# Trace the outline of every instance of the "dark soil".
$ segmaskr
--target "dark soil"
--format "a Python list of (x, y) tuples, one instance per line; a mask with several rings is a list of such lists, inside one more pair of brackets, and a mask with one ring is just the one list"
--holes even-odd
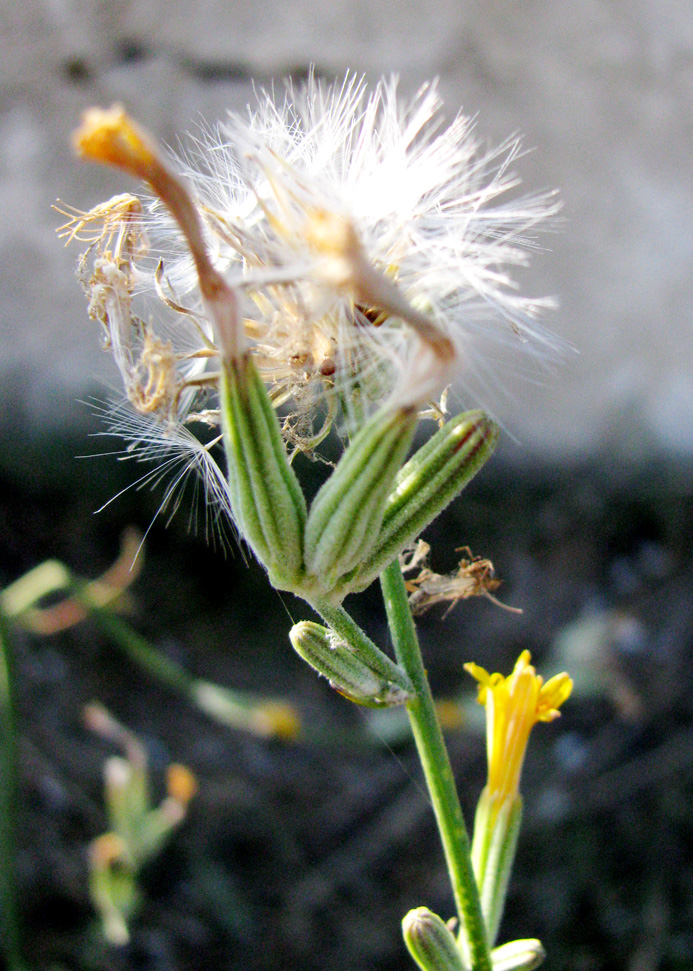
[[(388, 722), (368, 733), (368, 713), (339, 697), (292, 653), (286, 634), (292, 622), (310, 617), (303, 603), (271, 591), (261, 570), (234, 547), (226, 557), (187, 532), (187, 515), (181, 511), (167, 530), (158, 520), (147, 536), (145, 568), (133, 589), (132, 625), (187, 670), (223, 685), (285, 697), (301, 712), (309, 739), (286, 745), (223, 729), (136, 667), (90, 622), (44, 640), (15, 630), (19, 758), (18, 877), (27, 962), (29, 968), (97, 971), (268, 969), (279, 971), (388, 971), (413, 967), (401, 943), (400, 920), (409, 908), (424, 904), (447, 918), (453, 909), (431, 813), (411, 743), (404, 736), (387, 743)], [(523, 778), (525, 817), (501, 938), (540, 937), (553, 969), (691, 968), (693, 948), (693, 754), (692, 709), (693, 651), (693, 501), (689, 483), (673, 474), (604, 475), (595, 469), (543, 470), (529, 479), (499, 458), (430, 531), (434, 568), (443, 573), (455, 567), (455, 546), (491, 557), (503, 582), (498, 597), (525, 610), (520, 617), (481, 599), (461, 603), (443, 620), (444, 606), (423, 616), (419, 629), (432, 684), (438, 696), (475, 695), (461, 665), (468, 659), (507, 673), (522, 649), (529, 648), (539, 669), (549, 673), (568, 664), (577, 686), (560, 722), (535, 730)], [(142, 876), (144, 903), (127, 948), (106, 947), (101, 938), (87, 891), (86, 846), (106, 828), (101, 767), (113, 750), (82, 727), (82, 706), (96, 698), (146, 743), (158, 789), (168, 762), (183, 762), (196, 774), (200, 789), (182, 828)], [(135, 475), (132, 468), (106, 460), (67, 462), (62, 452), (47, 463), (61, 472), (7, 476), (0, 482), (3, 586), (49, 556), (59, 558), (83, 576), (94, 577), (110, 565), (124, 525), (149, 526), (158, 497), (132, 490), (95, 517), (93, 511)], [(483, 735), (473, 725), (448, 737), (467, 819), (471, 820), (486, 768)], [(388, 643), (377, 584), (351, 606), (378, 643)]]

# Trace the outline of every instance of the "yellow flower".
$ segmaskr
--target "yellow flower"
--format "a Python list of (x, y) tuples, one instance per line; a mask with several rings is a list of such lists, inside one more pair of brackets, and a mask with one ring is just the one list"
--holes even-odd
[(490, 674), (483, 668), (473, 663), (466, 664), (465, 668), (479, 683), (478, 702), (486, 707), (487, 719), (488, 794), (497, 807), (507, 798), (517, 796), (521, 771), (531, 730), (536, 722), (551, 722), (560, 715), (559, 708), (572, 692), (572, 679), (564, 672), (553, 677), (545, 684), (532, 665), (530, 651), (523, 651), (517, 661), (511, 675), (507, 678), (498, 673)]

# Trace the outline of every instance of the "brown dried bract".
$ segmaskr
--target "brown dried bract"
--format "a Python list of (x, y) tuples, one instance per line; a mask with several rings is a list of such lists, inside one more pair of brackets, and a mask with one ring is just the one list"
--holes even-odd
[(57, 231), (59, 238), (64, 238), (67, 245), (74, 240), (89, 243), (87, 253), (96, 246), (99, 255), (111, 251), (116, 264), (147, 254), (149, 244), (142, 223), (142, 204), (136, 196), (127, 193), (117, 195), (87, 211), (83, 211), (63, 203), (53, 206), (54, 210), (67, 218), (67, 222), (60, 226)]

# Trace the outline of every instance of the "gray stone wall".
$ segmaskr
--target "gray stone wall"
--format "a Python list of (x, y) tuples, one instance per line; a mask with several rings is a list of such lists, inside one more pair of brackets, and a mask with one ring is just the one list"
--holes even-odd
[(693, 117), (693, 21), (689, 0), (395, 0), (386, 4), (363, 0), (144, 0), (0, 0), (0, 287), (0, 425), (23, 423), (28, 438), (86, 423), (88, 413), (74, 401), (94, 391), (96, 381), (116, 380), (72, 275), (76, 251), (64, 251), (53, 232), (60, 219), (49, 207), (57, 199), (85, 208), (127, 187), (120, 175), (74, 161), (67, 141), (83, 107), (122, 101), (160, 137), (172, 142), (202, 115), (211, 120), (252, 100), (252, 82), (304, 72), (311, 62), (327, 77), (353, 68), (374, 81), (384, 72), (397, 72), (407, 93), (437, 75), (450, 117), (460, 108), (478, 116), (478, 130), (494, 144), (518, 130), (532, 151), (519, 164), (528, 191), (557, 186), (564, 202), (564, 224), (526, 278), (528, 290), (560, 298), (551, 326), (580, 350), (542, 384), (510, 390), (509, 401), (492, 402), (527, 456), (562, 462), (604, 453), (642, 461), (654, 450), (674, 458), (693, 456)]

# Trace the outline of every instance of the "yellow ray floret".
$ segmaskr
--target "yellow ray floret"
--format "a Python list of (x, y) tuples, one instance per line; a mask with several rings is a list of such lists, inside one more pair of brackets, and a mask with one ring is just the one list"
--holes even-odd
[(558, 674), (545, 683), (530, 663), (530, 651), (523, 651), (516, 663), (512, 675), (505, 677), (498, 673), (490, 674), (483, 668), (473, 663), (466, 664), (465, 668), (479, 683), (478, 702), (486, 707), (487, 720), (488, 788), (490, 796), (500, 801), (517, 795), (522, 767), (531, 729), (538, 722), (549, 722), (560, 716), (559, 708), (571, 694), (573, 682), (566, 672)]

